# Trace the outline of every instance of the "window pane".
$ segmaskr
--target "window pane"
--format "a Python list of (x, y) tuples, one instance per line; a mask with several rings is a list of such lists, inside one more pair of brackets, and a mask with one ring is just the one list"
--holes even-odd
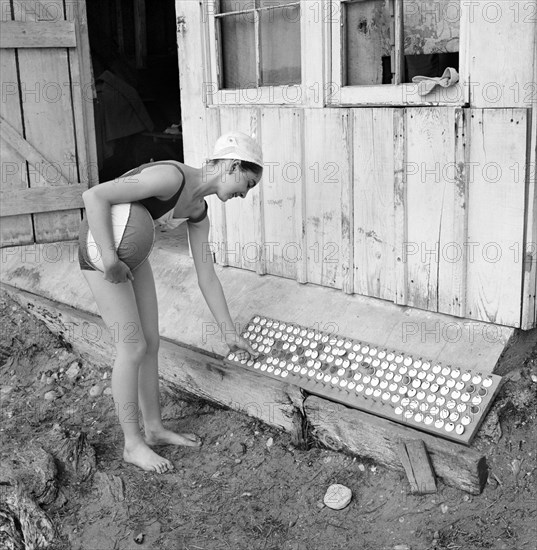
[(418, 75), (435, 77), (441, 76), (447, 67), (452, 67), (458, 70), (459, 64), (460, 10), (460, 2), (456, 0), (404, 0), (404, 47), (406, 71), (405, 81), (411, 82), (413, 77)]
[(344, 68), (345, 85), (363, 85), (388, 84), (392, 82), (391, 65), (391, 55), (394, 32), (393, 27), (390, 3), (385, 0), (363, 0), (358, 2), (343, 4), (345, 12), (345, 28), (344, 32), (346, 64)]
[(222, 81), (222, 88), (248, 88), (257, 87), (255, 63), (255, 33), (252, 13), (220, 17), (221, 33), (221, 43), (222, 55), (221, 61)]
[(250, 10), (254, 9), (255, 5), (254, 0), (220, 0), (219, 7), (219, 12), (222, 13), (239, 11), (244, 10)]
[[(261, 85), (276, 85), (295, 84), (301, 82), (301, 57), (300, 34), (300, 9), (298, 5), (260, 11), (260, 53), (261, 75)], [(264, 4), (275, 5), (275, 0), (265, 0)], [(280, 0), (279, 4), (284, 3)]]

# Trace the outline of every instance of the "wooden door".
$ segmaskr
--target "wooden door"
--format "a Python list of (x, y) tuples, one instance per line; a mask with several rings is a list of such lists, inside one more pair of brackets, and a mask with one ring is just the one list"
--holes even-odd
[(85, 4), (85, 0), (64, 3), (60, 0), (0, 0), (0, 68), (1, 90), (0, 113), (0, 247), (76, 239), (81, 218), (82, 192), (98, 180), (93, 114), (94, 89), (92, 80)]

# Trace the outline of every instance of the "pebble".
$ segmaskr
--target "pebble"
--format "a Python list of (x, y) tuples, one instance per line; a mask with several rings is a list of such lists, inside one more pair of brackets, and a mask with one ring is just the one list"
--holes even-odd
[(360, 463), (358, 466), (358, 469), (363, 472), (364, 472), (366, 468), (365, 467), (364, 465)]
[(236, 458), (235, 461), (236, 464), (241, 464), (242, 460), (238, 458)]
[(405, 544), (400, 544), (393, 547), (393, 550), (411, 550), (409, 546)]
[(93, 386), (92, 386), (89, 391), (89, 395), (92, 397), (96, 397), (100, 396), (103, 392), (103, 388), (101, 385), (97, 384)]
[(49, 391), (44, 394), (44, 399), (47, 401), (53, 401), (57, 399), (58, 398), (58, 394), (53, 390)]
[(72, 380), (76, 378), (80, 373), (80, 368), (79, 363), (75, 361), (70, 365), (66, 372), (66, 376), (70, 379)]
[(107, 387), (106, 389), (105, 387), (103, 394), (109, 396), (107, 395), (112, 395), (112, 389), (111, 387)]
[(441, 508), (441, 512), (444, 514), (448, 512), (449, 508), (446, 504), (442, 504), (440, 508)]
[(332, 509), (339, 510), (345, 508), (350, 502), (352, 498), (352, 491), (347, 487), (343, 485), (339, 484), (331, 484), (328, 488), (323, 500), (324, 504), (328, 507)]
[(103, 380), (106, 380), (108, 378), (108, 374), (109, 373), (105, 372), (102, 377)]
[(535, 374), (531, 374), (531, 378), (534, 383), (537, 383), (537, 375)]
[(274, 441), (272, 437), (270, 437), (266, 442), (266, 448), (270, 450), (274, 443)]

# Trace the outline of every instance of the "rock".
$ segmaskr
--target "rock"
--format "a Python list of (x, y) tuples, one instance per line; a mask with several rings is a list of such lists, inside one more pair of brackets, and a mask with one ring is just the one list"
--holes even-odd
[(364, 472), (366, 468), (365, 467), (364, 465), (360, 463), (358, 466), (359, 470), (362, 472)]
[(242, 462), (242, 460), (238, 458), (236, 458), (235, 461), (236, 464), (241, 464)]
[(89, 391), (89, 395), (92, 397), (99, 397), (103, 392), (103, 388), (101, 385), (97, 384), (93, 386), (92, 386)]
[(270, 437), (266, 442), (266, 446), (269, 451), (272, 446), (273, 446), (274, 441), (272, 437)]
[(112, 388), (110, 387), (108, 387), (104, 389), (103, 394), (109, 396), (107, 395), (112, 395)]
[(441, 512), (444, 514), (448, 512), (449, 508), (446, 504), (442, 504), (440, 508), (441, 508)]
[(343, 485), (339, 484), (333, 484), (329, 486), (325, 495), (323, 501), (326, 506), (332, 509), (339, 510), (345, 508), (350, 502), (352, 498), (352, 491), (347, 487)]
[(537, 383), (537, 375), (535, 374), (531, 374), (531, 380), (535, 383)]
[(65, 374), (70, 380), (74, 380), (80, 373), (80, 367), (77, 361), (71, 363)]
[(52, 401), (56, 400), (59, 397), (56, 391), (52, 390), (48, 391), (44, 394), (44, 399), (47, 401)]
[(408, 545), (404, 544), (399, 544), (395, 546), (394, 545), (393, 550), (411, 550), (411, 549)]

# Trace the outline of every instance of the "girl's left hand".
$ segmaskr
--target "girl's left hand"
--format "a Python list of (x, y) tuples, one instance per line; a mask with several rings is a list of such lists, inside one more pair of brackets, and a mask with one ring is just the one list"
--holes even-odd
[(234, 352), (237, 360), (247, 359), (252, 358), (256, 358), (259, 354), (258, 352), (254, 351), (247, 340), (238, 335), (231, 335), (228, 337), (226, 337), (226, 342), (230, 349), (230, 351)]

